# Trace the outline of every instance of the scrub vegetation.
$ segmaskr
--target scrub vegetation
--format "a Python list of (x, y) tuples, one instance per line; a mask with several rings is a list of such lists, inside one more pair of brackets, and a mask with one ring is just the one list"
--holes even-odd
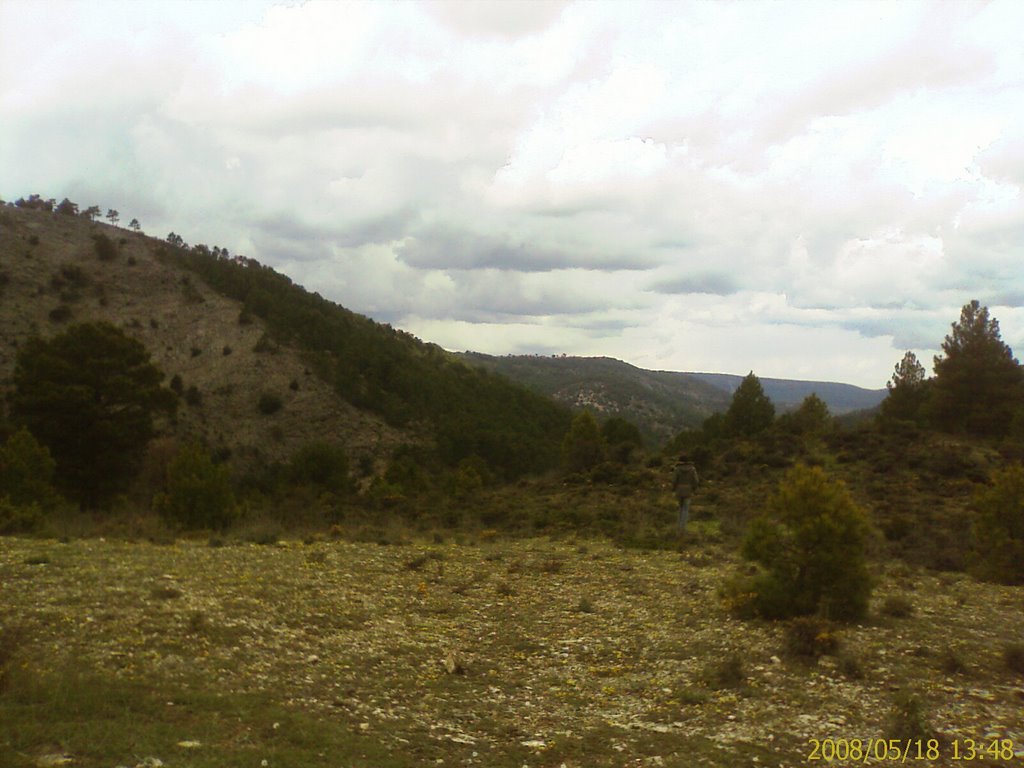
[[(406, 334), (340, 308), (257, 262), (171, 235), (161, 241), (95, 219), (97, 208), (31, 197), (0, 209), (1, 294), (0, 539), (0, 757), (13, 765), (428, 765), (737, 765), (793, 765), (807, 760), (809, 739), (887, 737), (1008, 740), (1024, 750), (1019, 720), (1024, 612), (1024, 375), (987, 307), (970, 300), (954, 322), (930, 377), (912, 352), (899, 361), (880, 409), (837, 420), (817, 394), (780, 412), (752, 371), (719, 411), (659, 444), (611, 407), (570, 409)], [(693, 459), (702, 478), (686, 531), (679, 531), (670, 477), (680, 452)], [(52, 318), (52, 301), (69, 311)]]

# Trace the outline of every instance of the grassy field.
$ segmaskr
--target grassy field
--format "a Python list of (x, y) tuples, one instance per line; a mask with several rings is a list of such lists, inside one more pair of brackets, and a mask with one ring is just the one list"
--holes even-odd
[(0, 766), (420, 766), (806, 766), (815, 739), (875, 739), (909, 732), (937, 736), (941, 756), (930, 765), (954, 765), (953, 745), (1011, 740), (1016, 756), (998, 753), (986, 763), (1024, 766), (1024, 661), (1012, 654), (1024, 639), (1024, 590), (978, 583), (963, 575), (918, 571), (899, 563), (881, 568), (870, 621), (836, 630), (837, 646), (819, 658), (794, 656), (784, 624), (737, 621), (723, 608), (716, 590), (740, 564), (714, 542), (683, 541), (679, 551), (627, 551), (600, 540), (492, 539), (484, 535), (469, 543), (382, 545), (326, 541), (212, 545), (200, 540), (161, 545), (106, 540), (0, 539)]

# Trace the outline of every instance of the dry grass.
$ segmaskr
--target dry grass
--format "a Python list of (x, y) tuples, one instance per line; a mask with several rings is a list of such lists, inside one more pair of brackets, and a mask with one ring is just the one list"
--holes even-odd
[[(283, 540), (275, 547), (183, 541), (164, 546), (98, 540), (58, 542), (0, 538), (0, 626), (19, 627), (14, 674), (0, 697), (0, 753), (23, 755), (13, 765), (30, 765), (55, 744), (84, 765), (134, 765), (142, 756), (119, 731), (136, 733), (166, 765), (236, 764), (239, 738), (268, 749), (279, 741), (272, 724), (287, 716), (296, 730), (313, 733), (276, 753), (279, 765), (417, 765), (561, 766), (690, 765), (792, 765), (806, 762), (808, 738), (883, 737), (896, 713), (925, 717), (947, 737), (982, 738), (993, 731), (1024, 745), (1019, 716), (1024, 687), (1003, 653), (1022, 635), (1022, 589), (958, 580), (952, 585), (916, 570), (915, 615), (842, 628), (843, 658), (824, 656), (810, 664), (781, 657), (783, 626), (734, 620), (717, 602), (716, 589), (736, 563), (723, 550), (709, 551), (696, 566), (690, 553), (621, 551), (606, 542), (490, 541), (478, 546), (415, 544), (406, 546)], [(122, 714), (103, 705), (91, 720), (88, 700), (70, 713), (51, 693), (59, 688), (88, 699), (90, 690), (129, 702)], [(971, 674), (950, 676), (938, 660), (953, 637), (960, 657), (971, 659)], [(201, 730), (207, 756), (184, 763), (177, 745)], [(191, 699), (193, 716), (164, 720), (166, 700)], [(893, 694), (910, 684), (921, 707), (912, 712)], [(879, 606), (899, 586), (883, 576)], [(96, 740), (99, 717), (113, 735)], [(217, 717), (217, 705), (238, 717)], [(314, 748), (318, 738), (335, 752)]]

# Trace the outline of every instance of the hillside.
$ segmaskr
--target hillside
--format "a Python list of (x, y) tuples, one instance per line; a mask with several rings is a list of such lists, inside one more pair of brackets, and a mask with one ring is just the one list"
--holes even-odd
[[(102, 320), (115, 324), (143, 343), (166, 376), (165, 384), (177, 377), (184, 396), (175, 422), (164, 426), (164, 435), (179, 442), (197, 438), (241, 466), (251, 467), (285, 459), (314, 439), (341, 444), (364, 468), (405, 444), (426, 446), (450, 464), (470, 455), (482, 456), (500, 474), (511, 475), (548, 466), (557, 458), (557, 445), (568, 424), (568, 412), (522, 388), (462, 364), (437, 347), (356, 314), (308, 292), (267, 267), (202, 246), (184, 247), (78, 216), (7, 206), (0, 211), (0, 389), (8, 390), (19, 344), (35, 333), (49, 338), (71, 323)], [(278, 397), (283, 406), (273, 414), (262, 413), (257, 405), (262, 394)]]
[[(878, 406), (887, 396), (887, 389), (867, 389), (848, 384), (831, 382), (806, 381), (759, 377), (764, 392), (774, 403), (778, 411), (785, 411), (798, 406), (808, 395), (815, 394), (825, 402), (833, 415), (842, 415), (856, 411), (870, 410)], [(684, 375), (707, 383), (731, 395), (737, 388), (744, 377), (739, 375), (711, 373), (688, 373)]]
[[(712, 413), (727, 409), (734, 390), (743, 377), (727, 374), (709, 374), (645, 370), (612, 358), (517, 356), (496, 357), (467, 351), (460, 356), (467, 361), (503, 375), (572, 408), (588, 408), (603, 416), (619, 416), (636, 424), (650, 445), (657, 446), (669, 440), (682, 430), (697, 427)], [(797, 406), (807, 396), (815, 392), (835, 415), (873, 408), (885, 398), (886, 390), (868, 390), (845, 384), (775, 379), (761, 379), (764, 390), (780, 412)]]

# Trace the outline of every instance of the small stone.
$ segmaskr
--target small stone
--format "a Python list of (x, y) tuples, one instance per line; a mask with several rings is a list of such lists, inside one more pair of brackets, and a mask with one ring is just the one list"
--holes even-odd
[(369, 730), (371, 725), (367, 722), (363, 722), (359, 724), (359, 729), (364, 732)]
[(198, 748), (202, 746), (201, 742), (192, 740), (185, 740), (177, 743), (177, 746), (187, 749), (193, 749)]
[(74, 762), (73, 758), (67, 755), (54, 753), (41, 756), (36, 762), (37, 768), (54, 768), (58, 766), (70, 765)]

